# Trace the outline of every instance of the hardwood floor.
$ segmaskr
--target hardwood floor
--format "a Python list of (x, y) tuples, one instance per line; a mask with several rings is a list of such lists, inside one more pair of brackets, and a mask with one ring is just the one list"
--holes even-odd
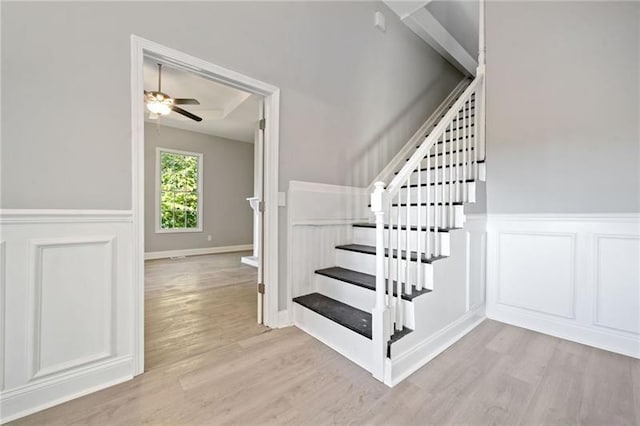
[(640, 425), (640, 361), (634, 359), (488, 320), (392, 390), (374, 379), (371, 375), (313, 338), (293, 327), (271, 331), (255, 324), (255, 270), (237, 264), (234, 254), (196, 257), (175, 261), (148, 262), (147, 341), (147, 372), (135, 379), (18, 420), (14, 424), (94, 424), (98, 425), (167, 424), (234, 424), (245, 425), (282, 424), (305, 425), (338, 424), (414, 424), (595, 425)]
[(251, 253), (250, 252), (197, 256), (173, 260), (165, 259), (145, 262), (145, 370), (150, 371), (163, 364), (177, 361), (193, 355), (216, 349), (270, 330), (256, 323), (256, 292), (257, 272), (255, 268), (240, 263), (240, 257)]

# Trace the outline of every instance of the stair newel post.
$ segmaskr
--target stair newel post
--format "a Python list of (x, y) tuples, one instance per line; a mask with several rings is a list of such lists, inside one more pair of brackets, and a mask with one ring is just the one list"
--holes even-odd
[(372, 339), (375, 351), (372, 375), (380, 381), (384, 381), (384, 371), (386, 358), (387, 344), (390, 337), (390, 323), (389, 312), (385, 294), (385, 264), (384, 229), (384, 212), (385, 186), (384, 182), (376, 182), (374, 191), (371, 195), (371, 209), (375, 216), (376, 230), (376, 302), (372, 314)]
[[(397, 196), (397, 224), (395, 246), (394, 252), (392, 252), (390, 247), (390, 256), (395, 255), (396, 274), (395, 291), (396, 295), (394, 303), (395, 323), (395, 330), (401, 330), (403, 323), (403, 309), (401, 297), (402, 293), (402, 272), (403, 268), (401, 246), (401, 233), (402, 213), (401, 209), (402, 203), (401, 191), (398, 191)], [(407, 211), (410, 207), (406, 207)]]

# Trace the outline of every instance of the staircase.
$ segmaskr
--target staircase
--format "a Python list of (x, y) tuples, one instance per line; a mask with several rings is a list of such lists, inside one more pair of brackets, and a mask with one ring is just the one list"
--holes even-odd
[[(462, 243), (456, 233), (465, 223), (464, 204), (475, 202), (477, 183), (485, 180), (482, 102), (484, 82), (483, 69), (479, 69), (477, 78), (463, 82), (440, 109), (438, 116), (427, 121), (417, 143), (404, 151), (384, 180), (376, 182), (371, 194), (372, 223), (354, 223), (352, 244), (335, 246), (335, 266), (314, 271), (316, 292), (293, 298), (293, 317), (296, 325), (369, 371), (391, 387), (455, 341), (436, 342), (450, 323), (443, 320), (447, 307), (465, 304), (461, 291), (448, 291), (449, 281), (454, 280), (459, 265), (450, 260), (463, 251)], [(428, 356), (418, 356), (419, 350), (430, 343), (434, 348)], [(456, 340), (471, 328), (456, 333)]]

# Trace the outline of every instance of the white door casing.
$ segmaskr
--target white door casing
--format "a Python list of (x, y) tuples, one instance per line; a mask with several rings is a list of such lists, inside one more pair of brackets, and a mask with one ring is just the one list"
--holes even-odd
[(261, 257), (263, 281), (266, 285), (263, 316), (265, 326), (278, 327), (278, 165), (279, 127), (279, 88), (269, 84), (137, 36), (131, 35), (131, 94), (132, 128), (132, 198), (134, 235), (133, 239), (134, 273), (133, 284), (135, 289), (134, 312), (134, 321), (131, 325), (134, 330), (134, 345), (135, 375), (143, 373), (144, 369), (144, 198), (144, 120), (143, 87), (143, 59), (147, 57), (232, 87), (264, 97), (264, 114), (267, 124), (264, 134), (264, 146), (263, 201), (264, 205), (263, 222), (263, 248)]

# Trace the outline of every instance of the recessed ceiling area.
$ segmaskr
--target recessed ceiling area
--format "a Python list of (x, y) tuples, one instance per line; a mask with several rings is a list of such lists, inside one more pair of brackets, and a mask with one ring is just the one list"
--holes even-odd
[[(156, 119), (150, 119), (147, 111), (145, 111), (145, 121), (170, 127), (183, 129), (250, 143), (254, 143), (254, 133), (258, 123), (260, 97), (240, 90), (223, 85), (190, 72), (174, 68), (167, 64), (162, 65), (162, 92), (174, 98), (194, 98), (199, 101), (200, 105), (180, 105), (180, 107), (202, 118), (202, 122), (197, 122), (174, 112)], [(158, 91), (158, 61), (150, 58), (144, 58), (144, 91)]]

